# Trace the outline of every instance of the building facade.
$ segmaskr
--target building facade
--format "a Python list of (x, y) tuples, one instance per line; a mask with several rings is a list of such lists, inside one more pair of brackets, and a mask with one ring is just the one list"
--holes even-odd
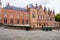
[[(42, 5), (37, 6), (37, 3), (35, 7), (34, 8), (33, 4), (30, 4), (25, 7), (26, 8), (21, 8), (13, 6), (12, 6), (8, 3), (5, 7), (1, 8), (0, 9), (1, 10), (0, 15), (0, 24), (6, 25), (10, 25), (17, 26), (17, 27), (20, 26), (29, 26), (33, 28), (39, 28), (47, 26), (54, 27), (55, 27), (55, 11), (54, 10), (50, 10), (48, 7), (48, 11), (44, 5), (44, 9), (42, 6)], [(1, 7), (1, 3), (0, 5)]]

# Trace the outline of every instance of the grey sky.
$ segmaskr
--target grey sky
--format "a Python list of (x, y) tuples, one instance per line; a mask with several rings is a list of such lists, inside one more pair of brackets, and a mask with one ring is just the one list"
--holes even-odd
[(27, 5), (31, 3), (33, 3), (34, 7), (36, 3), (36, 1), (38, 5), (42, 4), (44, 6), (45, 4), (46, 7), (51, 9), (52, 11), (54, 9), (56, 13), (60, 12), (60, 0), (1, 0), (2, 4), (2, 7), (7, 6), (5, 5), (9, 2), (11, 6), (24, 7)]

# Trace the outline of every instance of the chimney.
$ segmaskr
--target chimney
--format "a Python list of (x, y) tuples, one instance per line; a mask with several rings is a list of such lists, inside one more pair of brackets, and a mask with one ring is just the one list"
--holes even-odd
[(11, 4), (7, 3), (8, 6)]
[(26, 9), (28, 9), (28, 5), (27, 4)]
[(27, 12), (30, 12), (30, 9), (27, 4), (26, 8)]
[(47, 10), (46, 7), (47, 6), (44, 6), (44, 10)]
[(36, 9), (37, 7), (37, 1), (36, 3)]
[(44, 13), (46, 13), (47, 9), (46, 10), (46, 6), (44, 6)]
[(51, 15), (51, 12), (49, 7), (48, 10), (48, 14)]

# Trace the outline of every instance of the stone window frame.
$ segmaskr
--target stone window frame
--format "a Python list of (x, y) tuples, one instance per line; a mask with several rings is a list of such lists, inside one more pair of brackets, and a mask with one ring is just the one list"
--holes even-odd
[(32, 12), (32, 17), (35, 18), (35, 12)]
[(20, 14), (17, 14), (17, 18), (20, 18)]
[(22, 24), (24, 24), (24, 19), (22, 19)]
[(4, 17), (7, 17), (7, 12), (4, 12)]
[(41, 23), (38, 25), (41, 26)]
[(13, 20), (14, 21), (12, 17), (10, 20), (10, 24), (13, 24)]
[(0, 10), (0, 14), (3, 14), (1, 12)]
[(24, 13), (22, 16), (22, 19), (24, 19)]
[(7, 19), (8, 18), (4, 17), (4, 24), (7, 24)]
[(38, 19), (42, 20), (42, 15), (38, 15)]
[(44, 20), (46, 20), (46, 16), (44, 16)]
[(42, 15), (42, 21), (44, 19)]
[(0, 21), (2, 19), (0, 15)]
[(36, 25), (33, 25), (33, 29), (35, 26)]
[(51, 16), (50, 21), (54, 21), (53, 16), (52, 18)]
[(27, 20), (29, 17), (29, 15), (26, 15)]
[(17, 20), (17, 24), (21, 23), (20, 22), (18, 18)]
[(26, 20), (26, 24), (29, 24), (29, 22), (30, 21)]
[(42, 19), (42, 16), (39, 16), (39, 19)]
[(14, 14), (12, 13), (10, 13), (10, 17), (13, 18), (14, 16)]

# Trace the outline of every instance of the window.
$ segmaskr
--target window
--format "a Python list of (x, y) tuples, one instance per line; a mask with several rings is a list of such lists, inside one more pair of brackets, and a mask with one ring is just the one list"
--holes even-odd
[(29, 18), (29, 15), (26, 15), (26, 18)]
[(38, 16), (39, 19), (42, 19), (42, 16)]
[(22, 24), (24, 24), (24, 20), (22, 20)]
[(7, 18), (4, 18), (4, 24), (7, 24)]
[(44, 16), (44, 20), (46, 20), (46, 16)]
[(19, 24), (19, 19), (17, 19), (17, 24)]
[(46, 24), (43, 25), (46, 26)]
[(49, 10), (48, 15), (51, 15), (51, 12)]
[(0, 13), (1, 15), (1, 10)]
[(22, 19), (24, 19), (24, 15), (22, 15)]
[(51, 21), (54, 19), (50, 18), (50, 22)]
[(18, 14), (17, 17), (18, 19), (20, 16), (20, 14)]
[(11, 18), (13, 18), (13, 13), (10, 14)]
[(10, 19), (10, 24), (13, 24), (13, 19)]
[(48, 20), (48, 17), (46, 17), (46, 20)]
[(41, 24), (38, 25), (41, 26)]
[(42, 19), (43, 21), (43, 17), (42, 15)]
[(35, 18), (35, 12), (33, 12), (32, 15), (33, 18)]
[(26, 20), (26, 24), (28, 24), (28, 20)]
[(7, 13), (5, 11), (4, 16), (5, 17), (7, 17)]
[(0, 19), (1, 21), (1, 16)]
[(38, 14), (38, 18), (39, 20), (39, 16)]
[(45, 20), (45, 16), (43, 16), (43, 20)]
[(35, 25), (32, 26), (35, 27)]

